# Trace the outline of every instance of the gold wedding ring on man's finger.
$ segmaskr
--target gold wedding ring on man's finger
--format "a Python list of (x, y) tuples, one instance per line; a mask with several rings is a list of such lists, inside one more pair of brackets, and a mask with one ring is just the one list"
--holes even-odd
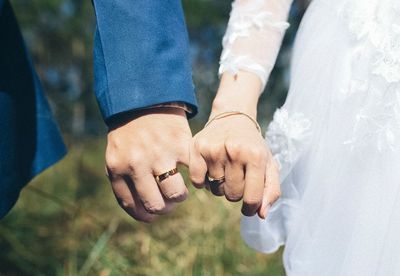
[(158, 175), (154, 175), (156, 181), (159, 186), (161, 182), (166, 179), (170, 176), (174, 175), (178, 173), (178, 169), (176, 167), (164, 173)]

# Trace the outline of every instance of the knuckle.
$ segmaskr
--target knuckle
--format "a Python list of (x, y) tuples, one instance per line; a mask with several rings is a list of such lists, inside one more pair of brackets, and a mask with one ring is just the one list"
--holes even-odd
[(144, 212), (141, 212), (136, 209), (135, 206), (134, 202), (130, 200), (126, 200), (119, 197), (117, 199), (118, 205), (128, 214), (133, 218), (138, 221), (149, 223), (153, 221), (154, 219), (154, 217), (148, 213)]
[(144, 204), (145, 209), (151, 214), (155, 214), (160, 213), (164, 211), (166, 207), (164, 202), (158, 201), (154, 202), (149, 202), (146, 204)]
[(227, 141), (225, 144), (226, 150), (228, 154), (231, 159), (235, 160), (240, 158), (244, 150), (244, 145), (241, 144), (235, 141)]
[(247, 151), (247, 153), (249, 157), (252, 160), (257, 163), (259, 163), (266, 160), (267, 156), (266, 151), (260, 148), (256, 147), (249, 147)]
[(207, 150), (208, 146), (208, 144), (207, 140), (204, 139), (200, 137), (199, 137), (194, 140), (194, 146), (199, 152), (203, 152)]
[(132, 209), (133, 211), (134, 207), (134, 203), (132, 201), (128, 201), (123, 199), (119, 199), (118, 202), (121, 208), (125, 209), (124, 210), (128, 209)]
[(106, 168), (109, 172), (114, 173), (119, 171), (122, 170), (123, 165), (119, 158), (115, 155), (114, 154), (110, 154), (106, 156)]
[(166, 195), (165, 195), (168, 199), (176, 201), (184, 200), (186, 198), (186, 194), (185, 190), (182, 189), (178, 191), (172, 191), (166, 192)]
[(208, 152), (206, 152), (211, 160), (219, 160), (223, 157), (224, 151), (224, 147), (218, 144), (212, 144), (214, 145), (209, 145)]
[(221, 154), (223, 154), (224, 149), (223, 145), (222, 147), (219, 143), (214, 143), (209, 140), (210, 139), (201, 138), (197, 138), (194, 143), (195, 147), (202, 155), (207, 157), (213, 160), (221, 158)]
[(140, 164), (146, 158), (146, 154), (143, 151), (139, 150), (135, 150), (130, 153), (129, 160), (130, 167), (133, 168), (138, 164)]
[(155, 218), (154, 216), (146, 212), (137, 210), (137, 209), (133, 201), (124, 199), (120, 197), (116, 197), (117, 201), (120, 207), (129, 215), (136, 220), (139, 221), (143, 222), (148, 223), (152, 222)]
[(237, 193), (229, 193), (225, 192), (226, 199), (229, 201), (233, 202), (237, 202), (241, 200), (243, 196), (241, 195), (243, 194)]

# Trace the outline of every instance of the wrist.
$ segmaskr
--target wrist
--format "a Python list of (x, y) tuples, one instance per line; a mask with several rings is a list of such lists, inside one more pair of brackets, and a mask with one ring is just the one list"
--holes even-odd
[(210, 117), (212, 117), (218, 114), (225, 112), (232, 111), (236, 111), (245, 113), (254, 118), (258, 117), (257, 116), (257, 103), (251, 102), (235, 101), (231, 99), (227, 98), (226, 99), (222, 98), (218, 98), (220, 99), (215, 99), (212, 105), (212, 107)]
[(225, 73), (222, 76), (218, 91), (212, 105), (212, 115), (227, 111), (238, 111), (243, 112), (255, 118), (257, 114), (257, 106), (259, 97), (261, 93), (261, 82), (257, 76), (251, 73), (241, 71), (235, 76)]
[(137, 119), (143, 116), (154, 114), (164, 114), (181, 116), (186, 118), (186, 111), (180, 108), (176, 107), (150, 107), (148, 108), (138, 109), (117, 114), (109, 119), (107, 123), (109, 130), (115, 129), (127, 124), (132, 121)]

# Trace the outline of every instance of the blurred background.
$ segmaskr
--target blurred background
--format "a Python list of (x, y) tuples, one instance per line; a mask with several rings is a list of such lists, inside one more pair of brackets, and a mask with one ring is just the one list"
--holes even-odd
[[(220, 275), (284, 275), (281, 259), (282, 248), (274, 254), (266, 255), (258, 253), (247, 247), (241, 239), (239, 231), (240, 215), (240, 203), (231, 203), (190, 187), (191, 193), (189, 199), (178, 207), (172, 214), (161, 218), (153, 224), (147, 225), (135, 222), (118, 207), (104, 173), (104, 156), (106, 128), (101, 118), (93, 93), (92, 49), (95, 21), (91, 0), (11, 0), (25, 39), (70, 152), (65, 159), (38, 177), (24, 189), (16, 206), (0, 223), (0, 275)], [(200, 108), (198, 116), (190, 122), (195, 134), (205, 123), (218, 83), (217, 73), (222, 39), (229, 16), (231, 0), (183, 0), (189, 32), (195, 84)], [(291, 27), (287, 32), (277, 64), (259, 105), (259, 120), (264, 130), (276, 108), (284, 103), (289, 83), (289, 67), (292, 45), (297, 28), (306, 6), (306, 1), (297, 1), (290, 12)]]

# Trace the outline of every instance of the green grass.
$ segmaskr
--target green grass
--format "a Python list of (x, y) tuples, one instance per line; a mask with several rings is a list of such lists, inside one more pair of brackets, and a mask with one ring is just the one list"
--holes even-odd
[(247, 247), (241, 239), (239, 231), (240, 211), (240, 204), (213, 197), (207, 191), (190, 188), (191, 193), (187, 201), (179, 205), (173, 213), (161, 218), (152, 224), (145, 224), (134, 221), (118, 207), (104, 173), (103, 159), (104, 141), (85, 141), (73, 148), (64, 160), (34, 180), (21, 194), (20, 200), (10, 214), (0, 222), (0, 275), (171, 275), (270, 275), (275, 276), (284, 275), (281, 260), (282, 250), (270, 255), (260, 254)]

